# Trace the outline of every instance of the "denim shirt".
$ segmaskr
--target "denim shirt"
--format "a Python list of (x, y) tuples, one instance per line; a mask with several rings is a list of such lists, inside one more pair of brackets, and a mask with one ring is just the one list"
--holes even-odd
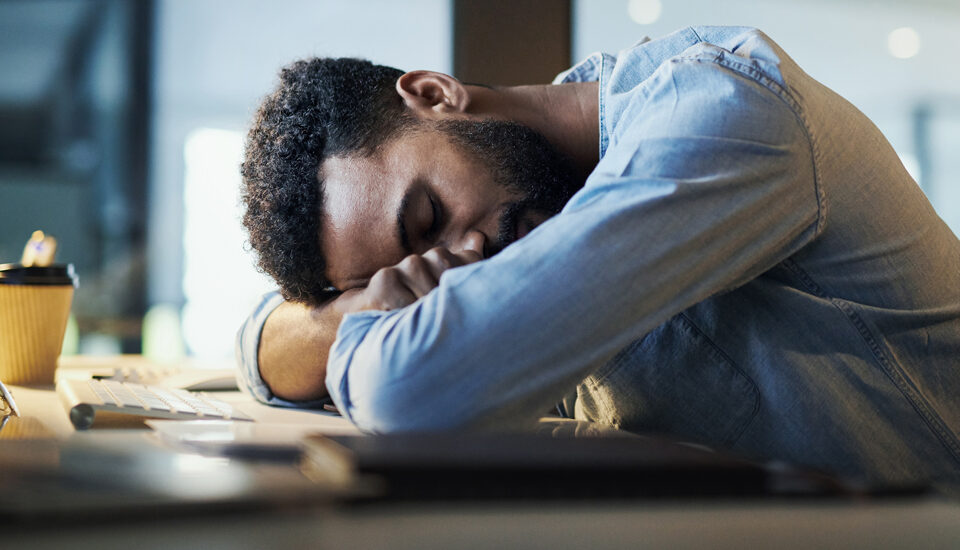
[[(956, 485), (960, 472), (960, 242), (936, 214), (878, 129), (859, 110), (807, 75), (764, 33), (750, 28), (694, 27), (637, 45), (614, 56), (596, 54), (559, 77), (560, 81), (599, 81), (600, 161), (584, 186), (557, 215), (491, 259), (447, 271), (434, 291), (404, 309), (355, 313), (344, 317), (328, 359), (326, 385), (339, 410), (359, 427), (370, 432), (517, 427), (531, 422), (560, 399), (569, 415), (638, 432), (655, 433), (731, 450), (762, 460), (780, 460), (873, 482), (908, 483), (924, 480)], [(261, 400), (278, 403), (257, 375), (256, 346), (263, 320), (280, 299), (270, 295), (241, 332), (238, 350), (250, 388)]]

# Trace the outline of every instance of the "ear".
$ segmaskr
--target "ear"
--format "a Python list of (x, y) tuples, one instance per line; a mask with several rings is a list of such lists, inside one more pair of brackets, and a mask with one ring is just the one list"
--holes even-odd
[(438, 115), (465, 111), (469, 102), (469, 93), (461, 82), (453, 77), (442, 73), (419, 70), (405, 73), (396, 81), (396, 90), (408, 107), (421, 116), (434, 117)]

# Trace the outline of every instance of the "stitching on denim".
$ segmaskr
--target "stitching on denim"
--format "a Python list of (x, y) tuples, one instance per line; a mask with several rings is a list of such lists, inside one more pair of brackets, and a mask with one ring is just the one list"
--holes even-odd
[(805, 287), (807, 291), (821, 298), (830, 298), (822, 288), (810, 277), (808, 273), (799, 266), (793, 258), (787, 258), (780, 263), (795, 275)]
[(599, 64), (597, 59), (602, 59), (602, 54), (593, 54), (584, 60), (579, 64), (571, 68), (565, 77), (561, 81), (561, 83), (583, 82), (587, 82), (591, 74), (597, 74), (599, 80)]
[[(683, 330), (692, 332), (706, 343), (708, 351), (717, 360), (726, 364), (746, 380), (750, 389), (749, 393), (753, 396), (753, 407), (742, 424), (723, 439), (723, 445), (732, 446), (740, 439), (745, 431), (758, 415), (760, 408), (760, 393), (756, 383), (742, 368), (711, 339), (704, 332), (687, 314), (682, 312), (676, 316), (683, 321), (680, 325)], [(633, 351), (644, 342), (646, 336), (633, 341), (616, 355), (613, 360), (588, 378), (586, 382), (592, 390), (598, 390), (603, 382), (622, 368), (633, 363), (628, 358), (633, 358)], [(614, 418), (613, 412), (604, 402), (601, 406), (595, 398), (598, 407), (602, 408), (607, 417)], [(617, 418), (618, 423), (623, 419)]]
[(721, 359), (727, 363), (747, 381), (752, 391), (754, 406), (748, 417), (743, 423), (743, 425), (724, 441), (725, 446), (733, 446), (740, 439), (748, 427), (754, 420), (758, 414), (760, 409), (760, 393), (756, 383), (744, 370), (740, 368), (734, 360), (725, 352), (683, 311), (679, 316), (688, 324), (690, 328), (706, 341), (713, 352), (719, 355)]
[(698, 43), (702, 43), (705, 41), (704, 40), (692, 25), (686, 28), (695, 35), (694, 36), (697, 38)]
[(785, 88), (752, 65), (728, 58), (724, 50), (720, 50), (713, 58), (706, 58), (701, 54), (674, 57), (670, 62), (677, 63), (682, 62), (712, 63), (738, 73), (765, 87), (787, 105), (801, 126), (810, 149), (815, 192), (818, 208), (816, 228), (814, 238), (820, 234), (825, 226), (826, 218), (827, 201), (820, 176), (819, 166), (821, 162), (821, 154), (817, 142), (813, 139), (811, 130), (803, 113), (802, 105)]
[(827, 299), (843, 314), (859, 333), (862, 339), (866, 343), (879, 367), (901, 393), (953, 457), (960, 463), (960, 440), (948, 428), (940, 417), (934, 413), (932, 407), (923, 396), (907, 379), (898, 364), (889, 360), (881, 343), (877, 341), (867, 324), (847, 302), (829, 295), (793, 259), (788, 259), (781, 263), (798, 277), (803, 285), (811, 292), (819, 297)]
[(960, 441), (946, 426), (940, 417), (934, 413), (931, 406), (923, 396), (906, 377), (898, 365), (888, 359), (881, 343), (876, 340), (866, 323), (848, 303), (840, 299), (830, 298), (831, 302), (847, 316), (871, 351), (881, 368), (911, 404), (928, 426), (952, 455), (956, 461), (960, 463)]
[(609, 145), (609, 136), (606, 130), (606, 107), (604, 90), (608, 82), (608, 78), (605, 74), (609, 62), (606, 56), (601, 55), (600, 59), (598, 75), (598, 107), (599, 129), (599, 159), (604, 157)]

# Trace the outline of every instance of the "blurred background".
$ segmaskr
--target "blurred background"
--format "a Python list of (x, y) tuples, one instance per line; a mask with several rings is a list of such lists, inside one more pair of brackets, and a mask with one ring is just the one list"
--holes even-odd
[(756, 26), (777, 41), (807, 72), (853, 102), (882, 129), (909, 170), (955, 233), (960, 231), (960, 80), (952, 42), (960, 31), (960, 1), (954, 0), (449, 0), (0, 0), (0, 263), (17, 261), (32, 230), (42, 229), (60, 240), (59, 261), (75, 263), (80, 279), (64, 352), (100, 354), (143, 353), (162, 361), (175, 361), (186, 354), (212, 360), (231, 357), (235, 332), (261, 294), (274, 286), (255, 270), (239, 221), (238, 172), (245, 130), (261, 97), (270, 92), (280, 66), (304, 56), (359, 56), (403, 69), (428, 69), (451, 73), (465, 81), (504, 84), (548, 82), (558, 72), (595, 51), (617, 52), (646, 36), (657, 37), (687, 25), (723, 24)]

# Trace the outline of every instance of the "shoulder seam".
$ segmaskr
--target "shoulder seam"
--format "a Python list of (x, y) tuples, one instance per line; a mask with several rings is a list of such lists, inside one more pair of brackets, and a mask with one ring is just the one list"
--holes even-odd
[(786, 88), (752, 65), (736, 60), (730, 59), (722, 49), (716, 56), (691, 55), (674, 57), (670, 61), (675, 63), (684, 62), (711, 63), (728, 69), (745, 77), (767, 89), (783, 102), (790, 110), (803, 130), (811, 155), (814, 189), (817, 202), (817, 221), (813, 238), (819, 236), (825, 227), (827, 203), (821, 180), (819, 168), (820, 160), (820, 153), (800, 104), (790, 93)]

